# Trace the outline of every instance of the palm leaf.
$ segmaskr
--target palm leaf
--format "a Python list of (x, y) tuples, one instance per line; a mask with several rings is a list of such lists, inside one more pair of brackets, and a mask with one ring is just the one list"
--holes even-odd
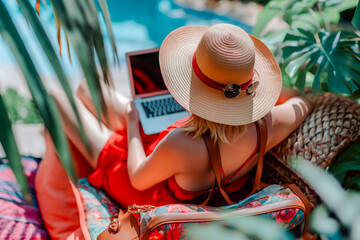
[[(9, 162), (9, 165), (13, 171), (25, 199), (27, 203), (31, 203), (31, 197), (28, 186), (27, 181), (21, 161), (21, 157), (17, 148), (16, 142), (12, 131), (12, 127), (7, 112), (7, 108), (6, 110), (1, 94), (0, 96), (0, 126), (1, 124), (0, 133), (0, 141), (6, 154), (7, 158)], [(1, 3), (0, 4), (0, 10), (1, 8)]]
[[(72, 107), (79, 125), (79, 133), (86, 147), (89, 149), (89, 145), (87, 137), (85, 136), (85, 132), (77, 109), (75, 103), (73, 95), (70, 87), (69, 82), (64, 72), (59, 60), (51, 43), (43, 27), (28, 1), (26, 0), (17, 0), (20, 7), (25, 18), (30, 24), (38, 40), (41, 45), (43, 50), (56, 74), (61, 85)], [(60, 36), (60, 23), (57, 23), (58, 37)], [(57, 22), (58, 17), (56, 13), (54, 13), (56, 22)]]
[(42, 119), (52, 138), (59, 157), (68, 173), (71, 179), (75, 182), (76, 177), (73, 168), (72, 162), (66, 137), (62, 129), (61, 119), (55, 104), (53, 100), (47, 92), (34, 65), (30, 56), (12, 20), (3, 3), (4, 2), (0, 2), (0, 33), (9, 46), (24, 75), (36, 106)]
[(107, 31), (109, 35), (112, 46), (112, 47), (114, 54), (114, 62), (115, 64), (119, 64), (119, 60), (116, 46), (113, 33), (111, 26), (110, 14), (109, 13), (108, 6), (106, 2), (106, 0), (98, 0), (99, 3), (101, 8), (102, 14), (104, 17), (107, 27)]
[(55, 1), (51, 1), (53, 7), (60, 17), (65, 34), (68, 36), (78, 58), (89, 87), (91, 97), (95, 107), (100, 122), (101, 111), (107, 118), (107, 115), (104, 100), (102, 95), (100, 82), (95, 62), (95, 57), (93, 49), (95, 48), (96, 53), (102, 69), (104, 82), (109, 83), (109, 77), (108, 66), (103, 41), (99, 24), (97, 17), (97, 10), (93, 0), (79, 1)]
[[(359, 50), (358, 46), (359, 38), (355, 33), (348, 31), (340, 31), (333, 33), (328, 32), (324, 30), (319, 31), (315, 38), (311, 32), (307, 30), (299, 29), (297, 32), (289, 33), (284, 37), (283, 57), (284, 61), (282, 66), (290, 76), (294, 76), (302, 65), (304, 73), (298, 75), (298, 86), (303, 87), (304, 75), (316, 66), (313, 88), (316, 91), (323, 90), (338, 93), (352, 94), (356, 95), (359, 94), (360, 84), (360, 76), (358, 68), (359, 62)], [(325, 85), (323, 87), (320, 83), (324, 73), (327, 73)], [(311, 60), (306, 61), (307, 58)]]

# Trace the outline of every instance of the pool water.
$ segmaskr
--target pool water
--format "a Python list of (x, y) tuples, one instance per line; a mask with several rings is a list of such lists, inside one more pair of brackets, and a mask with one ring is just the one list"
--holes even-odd
[[(187, 25), (211, 25), (222, 22), (232, 23), (241, 27), (247, 32), (251, 32), (251, 27), (229, 16), (220, 15), (210, 11), (200, 11), (177, 5), (173, 0), (107, 0), (110, 13), (115, 40), (119, 55), (121, 67), (119, 78), (123, 79), (127, 77), (127, 73), (125, 61), (125, 53), (131, 51), (146, 49), (160, 46), (162, 41), (169, 32), (179, 27)], [(26, 45), (39, 71), (43, 75), (53, 75), (53, 72), (34, 35), (24, 19), (15, 1), (11, 0), (3, 0), (19, 30)], [(57, 47), (56, 30), (51, 7), (46, 8), (42, 6), (40, 10), (41, 11), (40, 18), (45, 27), (52, 42)], [(81, 78), (81, 73), (76, 58), (71, 64), (67, 55), (66, 43), (63, 40), (63, 52), (62, 63), (68, 75), (77, 79)], [(0, 66), (16, 64), (5, 42), (0, 37)], [(108, 59), (112, 59), (111, 47), (107, 36), (105, 36)], [(105, 29), (104, 23), (101, 18), (102, 28)], [(76, 55), (71, 50), (72, 56)]]

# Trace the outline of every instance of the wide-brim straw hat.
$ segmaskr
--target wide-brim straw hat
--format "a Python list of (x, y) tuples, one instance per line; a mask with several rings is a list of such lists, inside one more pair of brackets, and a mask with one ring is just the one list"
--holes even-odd
[[(176, 29), (167, 36), (160, 47), (159, 59), (161, 71), (166, 85), (169, 91), (178, 103), (188, 111), (200, 117), (213, 122), (229, 125), (242, 125), (254, 122), (265, 116), (272, 108), (278, 100), (282, 85), (281, 71), (273, 54), (260, 40), (248, 34), (242, 28), (229, 24), (219, 24), (212, 26), (187, 26)], [(253, 94), (248, 95), (244, 92), (233, 98), (226, 97), (222, 91), (211, 86), (199, 77), (198, 71), (195, 73), (193, 65), (194, 55), (197, 66), (203, 74), (212, 81), (223, 85), (232, 84), (242, 85), (252, 79), (260, 82)]]

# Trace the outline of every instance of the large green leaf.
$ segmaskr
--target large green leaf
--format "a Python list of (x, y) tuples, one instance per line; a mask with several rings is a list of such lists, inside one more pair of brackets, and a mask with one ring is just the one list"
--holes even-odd
[(62, 163), (72, 180), (75, 181), (76, 177), (74, 171), (66, 137), (62, 129), (61, 119), (56, 106), (53, 100), (47, 92), (44, 86), (28, 52), (12, 20), (3, 3), (0, 1), (0, 31), (1, 35), (8, 44), (25, 77), (28, 86), (40, 115), (53, 140), (56, 149)]
[[(0, 124), (1, 128), (0, 129), (0, 142), (6, 154), (6, 156), (9, 162), (9, 165), (13, 171), (19, 185), (23, 194), (25, 200), (29, 203), (31, 203), (31, 197), (28, 186), (27, 181), (21, 161), (21, 157), (17, 148), (16, 142), (12, 131), (12, 127), (1, 95), (0, 96)], [(1, 11), (1, 3), (0, 4), (0, 13)]]
[(344, 153), (340, 155), (335, 164), (331, 167), (330, 171), (342, 184), (345, 188), (350, 189), (355, 189), (360, 190), (360, 188), (357, 184), (360, 180), (360, 143), (355, 143), (348, 148)]
[[(73, 94), (70, 87), (69, 82), (64, 72), (59, 60), (51, 43), (43, 27), (28, 0), (17, 0), (18, 4), (20, 7), (24, 16), (27, 20), (31, 26), (38, 40), (41, 45), (43, 50), (56, 74), (61, 85), (72, 107), (76, 117), (79, 124), (79, 133), (85, 145), (89, 148), (88, 138), (85, 136), (85, 132), (77, 109), (75, 103), (74, 99)], [(53, 14), (56, 16), (58, 14)]]
[(360, 235), (359, 229), (360, 209), (360, 194), (345, 191), (340, 185), (334, 176), (306, 160), (300, 159), (291, 159), (289, 162), (290, 167), (296, 171), (306, 182), (308, 182), (321, 198), (326, 206), (327, 207), (321, 206), (314, 211), (314, 215), (311, 219), (311, 224), (313, 229), (320, 234), (321, 239), (359, 239)]
[(259, 37), (264, 29), (271, 20), (276, 17), (281, 16), (284, 21), (288, 24), (291, 29), (296, 29), (300, 28), (308, 30), (315, 33), (321, 28), (330, 29), (330, 23), (337, 24), (340, 19), (340, 12), (355, 7), (357, 3), (357, 0), (331, 0), (326, 1), (320, 0), (303, 0), (299, 1), (293, 0), (271, 0), (259, 14), (252, 33), (255, 36)]
[[(283, 56), (284, 60), (282, 66), (290, 76), (294, 76), (301, 65), (304, 72), (298, 75), (297, 83), (303, 83), (304, 74), (316, 66), (314, 81), (314, 89), (317, 91), (322, 89), (337, 93), (342, 93), (358, 95), (360, 87), (359, 60), (359, 47), (358, 49), (359, 40), (358, 36), (353, 32), (347, 31), (340, 31), (332, 33), (322, 30), (314, 37), (312, 33), (307, 30), (299, 29), (298, 32), (288, 33), (284, 39)], [(325, 86), (321, 86), (320, 81), (325, 72), (327, 75)], [(307, 57), (311, 60), (306, 61)], [(301, 86), (304, 84), (297, 84)]]
[[(285, 0), (273, 0), (266, 4), (264, 8), (259, 14), (255, 25), (253, 28), (252, 33), (255, 37), (259, 37), (264, 28), (265, 28), (270, 21), (273, 18), (281, 15), (286, 7), (287, 7), (287, 1)], [(290, 1), (296, 2), (296, 0), (292, 0)]]
[(359, 1), (357, 6), (356, 9), (354, 16), (352, 20), (352, 24), (359, 30), (360, 30), (360, 1)]
[(353, 220), (360, 216), (360, 207), (357, 202), (354, 202), (354, 198), (349, 195), (341, 186), (339, 182), (329, 173), (314, 165), (308, 161), (299, 158), (297, 159), (293, 159), (289, 161), (290, 167), (296, 171), (303, 179), (308, 182), (321, 198), (328, 207), (338, 218), (344, 225), (348, 227), (352, 225)]
[(340, 12), (350, 9), (354, 8), (357, 6), (358, 2), (358, 0), (326, 0), (328, 1), (324, 1), (325, 5), (325, 9), (330, 9), (335, 11)]

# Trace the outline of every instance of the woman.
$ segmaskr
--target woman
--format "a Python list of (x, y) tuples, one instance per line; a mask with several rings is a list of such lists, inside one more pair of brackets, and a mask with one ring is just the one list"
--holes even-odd
[[(64, 97), (59, 93), (52, 94), (60, 108), (66, 132), (71, 142), (75, 144), (95, 170), (88, 178), (90, 183), (99, 188), (103, 188), (124, 207), (133, 204), (142, 204), (160, 205), (187, 201), (198, 202), (206, 197), (215, 180), (203, 136), (208, 132), (213, 142), (218, 143), (220, 149), (223, 175), (223, 186), (226, 191), (242, 192), (252, 170), (258, 161), (252, 157), (257, 150), (257, 130), (255, 124), (260, 118), (265, 118), (268, 133), (266, 151), (278, 144), (300, 125), (312, 110), (312, 103), (296, 91), (282, 87), (280, 69), (273, 55), (261, 41), (249, 35), (240, 28), (229, 24), (218, 24), (211, 27), (197, 26), (182, 27), (169, 34), (161, 46), (159, 56), (161, 71), (167, 87), (174, 97), (191, 115), (188, 120), (171, 126), (166, 130), (159, 134), (158, 138), (147, 143), (141, 133), (138, 114), (132, 101), (103, 86), (109, 119), (102, 118), (105, 125), (100, 125), (93, 115), (94, 109), (89, 98), (89, 91), (83, 83), (78, 92), (78, 106), (85, 130), (90, 142), (91, 153), (87, 152), (76, 130), (77, 123), (70, 107), (63, 101)], [(277, 101), (282, 104), (274, 106)]]

